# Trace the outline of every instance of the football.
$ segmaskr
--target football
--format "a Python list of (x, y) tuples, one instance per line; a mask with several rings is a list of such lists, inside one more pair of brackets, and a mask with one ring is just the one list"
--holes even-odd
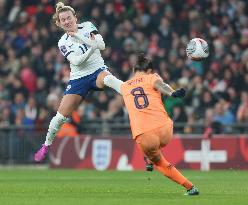
[(209, 48), (208, 43), (204, 40), (200, 38), (195, 38), (191, 40), (190, 40), (188, 44), (187, 43), (186, 52), (187, 56), (192, 60), (199, 61), (204, 59), (208, 57), (209, 55)]

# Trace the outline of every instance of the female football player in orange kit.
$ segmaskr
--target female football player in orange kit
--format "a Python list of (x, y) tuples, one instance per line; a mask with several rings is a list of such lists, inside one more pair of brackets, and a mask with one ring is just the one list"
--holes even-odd
[(187, 179), (171, 164), (166, 160), (161, 151), (161, 148), (165, 147), (170, 141), (173, 135), (173, 123), (165, 110), (161, 97), (161, 94), (165, 95), (169, 95), (173, 97), (185, 97), (185, 90), (183, 89), (173, 90), (168, 84), (164, 83), (160, 76), (157, 74), (153, 74), (153, 69), (152, 62), (145, 57), (144, 54), (139, 54), (138, 61), (134, 69), (134, 76), (129, 80), (125, 82), (121, 85), (121, 92), (129, 114), (130, 122), (133, 138), (145, 155), (157, 168), (162, 174), (186, 188), (186, 192), (185, 195), (198, 195), (199, 193), (198, 189)]

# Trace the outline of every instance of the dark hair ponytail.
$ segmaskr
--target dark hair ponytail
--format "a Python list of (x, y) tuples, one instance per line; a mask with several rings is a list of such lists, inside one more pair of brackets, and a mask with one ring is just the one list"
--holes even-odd
[(146, 58), (144, 53), (140, 53), (138, 56), (137, 62), (134, 68), (134, 72), (137, 71), (145, 71), (145, 72), (149, 69), (150, 69), (154, 70), (153, 69), (152, 61), (147, 58)]

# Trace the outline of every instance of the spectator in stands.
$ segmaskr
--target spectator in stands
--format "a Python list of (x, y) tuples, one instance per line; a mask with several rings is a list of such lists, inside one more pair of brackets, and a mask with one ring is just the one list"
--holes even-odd
[(231, 128), (228, 127), (228, 125), (230, 125), (235, 122), (235, 117), (231, 112), (229, 108), (229, 106), (228, 102), (223, 99), (220, 99), (215, 105), (213, 118), (213, 122), (218, 123), (220, 123), (221, 126), (223, 126), (223, 130), (226, 132), (231, 132)]

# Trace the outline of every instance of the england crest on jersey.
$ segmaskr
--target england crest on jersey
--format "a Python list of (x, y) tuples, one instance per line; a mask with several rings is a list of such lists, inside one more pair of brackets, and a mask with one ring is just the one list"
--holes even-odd
[(111, 161), (112, 149), (112, 141), (110, 140), (106, 140), (102, 139), (104, 140), (94, 140), (92, 146), (92, 159), (94, 167), (98, 170), (103, 170), (107, 169)]
[(68, 53), (67, 52), (66, 46), (64, 45), (60, 47), (61, 52), (64, 54)]

